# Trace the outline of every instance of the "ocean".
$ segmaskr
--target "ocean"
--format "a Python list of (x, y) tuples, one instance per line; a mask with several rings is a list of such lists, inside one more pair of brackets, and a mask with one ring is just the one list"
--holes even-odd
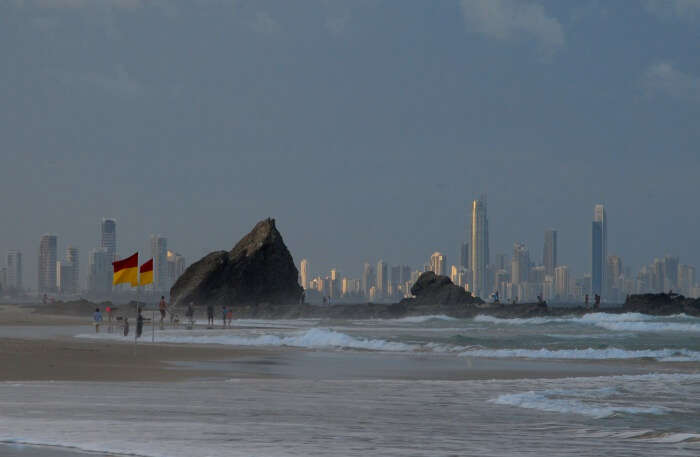
[[(700, 319), (688, 316), (653, 317), (634, 313), (610, 314), (601, 312), (578, 317), (503, 319), (481, 316), (471, 320), (432, 316), (387, 320), (237, 320), (232, 329), (169, 329), (156, 333), (156, 343), (206, 344), (267, 347), (266, 356), (189, 363), (222, 373), (220, 377), (168, 383), (0, 382), (0, 441), (12, 455), (44, 455), (46, 447), (18, 449), (18, 445), (40, 445), (65, 452), (152, 457), (315, 456), (603, 456), (700, 456)], [(124, 339), (119, 334), (93, 333), (86, 329), (71, 336), (83, 339)], [(150, 344), (150, 335), (140, 344)]]

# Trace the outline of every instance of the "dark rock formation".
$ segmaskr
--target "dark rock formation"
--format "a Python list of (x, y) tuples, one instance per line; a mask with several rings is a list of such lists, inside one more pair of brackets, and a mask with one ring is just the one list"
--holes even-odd
[(177, 307), (193, 301), (196, 305), (214, 304), (218, 306), (255, 305), (262, 303), (279, 304), (298, 304), (303, 290), (298, 283), (298, 272), (291, 255), (284, 243), (281, 235), (276, 228), (274, 219), (267, 219), (258, 223), (249, 234), (239, 241), (231, 251), (219, 251), (211, 253), (189, 267), (178, 279), (170, 291), (171, 303)]
[(463, 288), (455, 285), (447, 276), (436, 275), (433, 271), (422, 273), (411, 289), (411, 292), (416, 298), (405, 299), (400, 302), (406, 306), (414, 306), (461, 305), (476, 305), (484, 303), (479, 299), (474, 297)]
[(635, 312), (656, 315), (670, 315), (683, 313), (695, 316), (700, 316), (700, 299), (689, 299), (681, 295), (675, 294), (657, 293), (659, 294), (648, 294), (630, 295), (623, 306), (624, 312)]

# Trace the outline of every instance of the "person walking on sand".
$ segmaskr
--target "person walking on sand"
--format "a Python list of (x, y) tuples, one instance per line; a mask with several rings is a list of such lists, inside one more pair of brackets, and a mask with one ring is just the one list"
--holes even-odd
[(124, 323), (123, 334), (125, 337), (128, 336), (129, 332), (129, 326), (128, 317), (125, 316), (124, 319)]
[(226, 324), (227, 308), (225, 305), (222, 308), (222, 320), (223, 328), (226, 328)]
[(93, 319), (95, 327), (96, 333), (99, 333), (99, 326), (103, 319), (99, 308), (96, 308), (94, 313), (93, 315)]
[(208, 327), (209, 328), (213, 328), (214, 324), (214, 306), (212, 303), (208, 303), (207, 306)]
[(160, 319), (161, 327), (162, 325), (166, 315), (167, 304), (163, 296), (162, 295), (159, 303), (159, 307), (160, 315), (161, 315)]
[(186, 313), (185, 315), (187, 319), (187, 327), (188, 329), (192, 329), (194, 325), (195, 320), (194, 319), (194, 306), (193, 308), (194, 303), (190, 302), (187, 307)]

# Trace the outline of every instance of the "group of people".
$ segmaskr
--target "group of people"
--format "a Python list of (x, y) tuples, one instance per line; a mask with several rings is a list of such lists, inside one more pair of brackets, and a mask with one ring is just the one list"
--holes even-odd
[[(222, 324), (223, 328), (230, 328), (232, 320), (233, 312), (233, 307), (227, 307), (224, 305), (221, 310)], [(215, 324), (214, 322), (215, 318), (215, 306), (211, 303), (207, 305), (208, 328), (213, 328)]]
[[(233, 308), (224, 305), (221, 309), (222, 328), (231, 328), (233, 313)], [(187, 324), (190, 329), (194, 326), (195, 302), (190, 302), (187, 306), (185, 314)], [(158, 304), (160, 314), (160, 326), (163, 327), (168, 310), (168, 305), (163, 295)], [(215, 306), (210, 303), (206, 308), (208, 321), (207, 328), (212, 329), (215, 325)], [(96, 308), (93, 317), (96, 333), (99, 333), (100, 326), (104, 320), (100, 308)], [(137, 310), (137, 338), (141, 336), (144, 320), (140, 306)], [(129, 335), (129, 324), (128, 317), (124, 316), (123, 323), (124, 336)], [(176, 318), (171, 311), (171, 322)], [(111, 323), (111, 317), (110, 308), (107, 309)]]
[[(100, 308), (96, 308), (93, 314), (93, 320), (95, 327), (96, 334), (100, 332), (100, 325), (101, 325), (103, 321), (103, 317)], [(138, 338), (142, 335), (144, 320), (139, 307), (137, 315), (136, 338)], [(124, 316), (123, 323), (123, 335), (128, 336), (130, 329), (130, 325), (128, 320), (128, 316)], [(106, 310), (109, 316), (110, 322), (110, 327), (109, 331), (111, 332), (112, 318), (109, 306)]]

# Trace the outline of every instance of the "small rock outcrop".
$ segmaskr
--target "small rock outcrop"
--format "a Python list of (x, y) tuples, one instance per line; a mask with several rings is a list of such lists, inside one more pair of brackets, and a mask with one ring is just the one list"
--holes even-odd
[(299, 303), (303, 288), (298, 283), (298, 271), (273, 219), (269, 218), (258, 223), (251, 232), (239, 241), (231, 251), (218, 251), (210, 253), (186, 269), (170, 290), (171, 303), (178, 307), (193, 301), (196, 305), (214, 304), (216, 306), (256, 305), (261, 303), (278, 304), (282, 305)]
[(627, 312), (635, 312), (654, 315), (670, 315), (683, 313), (695, 316), (700, 316), (700, 299), (692, 299), (676, 294), (659, 293), (657, 294), (646, 294), (630, 295), (627, 299), (623, 306), (623, 310)]
[(405, 299), (402, 303), (414, 305), (475, 305), (483, 303), (480, 299), (474, 297), (463, 288), (456, 285), (446, 276), (436, 275), (434, 272), (430, 271), (421, 274), (411, 289), (411, 293), (416, 297), (412, 299)]

